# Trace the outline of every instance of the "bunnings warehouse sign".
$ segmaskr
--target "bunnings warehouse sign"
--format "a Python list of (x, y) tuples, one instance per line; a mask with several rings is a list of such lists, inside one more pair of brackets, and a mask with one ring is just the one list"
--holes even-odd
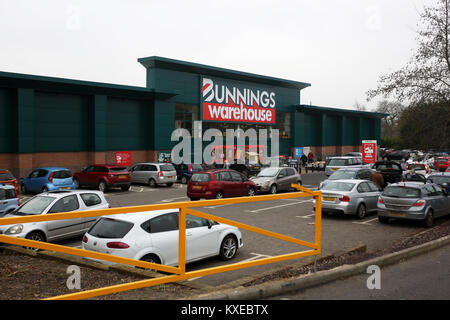
[(253, 86), (240, 82), (208, 77), (201, 77), (201, 92), (202, 120), (207, 121), (234, 122), (239, 122), (265, 124), (275, 124), (276, 94), (268, 88)]

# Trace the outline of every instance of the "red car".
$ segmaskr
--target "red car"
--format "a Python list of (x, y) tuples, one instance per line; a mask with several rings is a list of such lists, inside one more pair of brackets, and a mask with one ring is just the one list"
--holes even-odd
[(195, 173), (194, 173), (188, 183), (187, 188), (187, 196), (192, 200), (199, 200), (200, 198), (211, 199), (220, 199), (226, 197), (253, 196), (256, 194), (257, 188), (254, 182), (250, 180), (240, 173), (234, 170), (228, 169), (212, 169)]
[(434, 166), (437, 170), (441, 171), (445, 171), (446, 169), (450, 167), (450, 156), (439, 156), (434, 159)]
[(94, 187), (104, 192), (111, 188), (116, 187), (120, 187), (124, 191), (129, 190), (131, 184), (131, 180), (130, 175), (126, 167), (117, 166), (111, 165), (106, 165), (102, 164), (100, 165), (92, 165), (80, 172), (75, 173), (73, 176), (73, 180), (75, 184), (77, 189), (83, 186)]

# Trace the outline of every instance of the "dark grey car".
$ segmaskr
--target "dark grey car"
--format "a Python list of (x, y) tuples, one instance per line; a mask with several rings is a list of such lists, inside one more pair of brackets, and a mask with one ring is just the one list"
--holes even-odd
[(428, 227), (432, 226), (435, 218), (450, 214), (450, 196), (445, 193), (441, 186), (433, 183), (409, 182), (402, 182), (388, 185), (379, 197), (377, 205), (379, 222), (386, 223), (390, 218), (415, 220), (422, 221)]

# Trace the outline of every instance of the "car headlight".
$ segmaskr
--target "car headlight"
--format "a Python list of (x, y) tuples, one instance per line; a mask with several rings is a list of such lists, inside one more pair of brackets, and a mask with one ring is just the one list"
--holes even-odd
[(23, 229), (23, 225), (22, 224), (19, 224), (15, 225), (11, 227), (6, 230), (5, 234), (17, 234), (21, 233)]

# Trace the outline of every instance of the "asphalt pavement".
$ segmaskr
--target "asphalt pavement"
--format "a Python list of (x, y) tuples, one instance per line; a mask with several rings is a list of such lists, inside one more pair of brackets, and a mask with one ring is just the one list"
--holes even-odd
[[(300, 292), (289, 294), (285, 294), (269, 299), (278, 300), (394, 300), (450, 300), (450, 244), (440, 248), (418, 256), (405, 260), (393, 265), (379, 268), (379, 274), (375, 267), (369, 269), (367, 273), (332, 282), (327, 284), (307, 289)], [(380, 278), (376, 278), (378, 273)]]

